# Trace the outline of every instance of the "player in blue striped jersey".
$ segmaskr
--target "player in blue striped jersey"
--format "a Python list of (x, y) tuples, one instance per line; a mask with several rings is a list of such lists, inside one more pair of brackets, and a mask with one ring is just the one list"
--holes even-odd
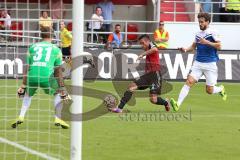
[(217, 52), (217, 50), (221, 50), (221, 42), (219, 38), (219, 36), (216, 31), (212, 30), (209, 26), (210, 21), (211, 19), (209, 14), (207, 13), (199, 13), (198, 16), (200, 31), (196, 34), (195, 39), (191, 46), (187, 48), (179, 48), (180, 51), (185, 53), (188, 52), (194, 51), (196, 48), (196, 57), (188, 76), (185, 84), (182, 88), (179, 95), (177, 103), (172, 97), (170, 101), (174, 111), (178, 111), (183, 101), (186, 97), (188, 94), (191, 87), (204, 75), (206, 79), (206, 92), (209, 94), (218, 94), (222, 96), (223, 100), (227, 100), (227, 95), (225, 91), (224, 85), (216, 86), (217, 82), (218, 73), (217, 64), (216, 64), (219, 59)]

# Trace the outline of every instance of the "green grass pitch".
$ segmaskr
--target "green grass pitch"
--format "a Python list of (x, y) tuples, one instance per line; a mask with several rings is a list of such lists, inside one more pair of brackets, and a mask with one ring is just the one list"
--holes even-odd
[[(176, 113), (165, 113), (164, 108), (150, 104), (147, 98), (136, 98), (136, 106), (125, 106), (130, 112), (126, 114), (116, 115), (118, 114), (109, 113), (88, 121), (83, 121), (83, 160), (174, 160), (238, 160), (240, 156), (240, 100), (240, 87), (238, 83), (224, 83), (228, 95), (228, 99), (225, 103), (219, 95), (207, 95), (205, 92), (205, 83), (198, 83), (190, 92), (187, 98), (184, 102), (180, 111)], [(11, 129), (10, 124), (17, 116), (21, 106), (21, 102), (16, 95), (16, 91), (19, 82), (15, 80), (0, 80), (0, 86), (1, 90), (0, 95), (0, 137), (22, 145), (26, 147), (59, 159), (67, 160), (70, 156), (70, 130), (63, 130), (54, 126), (53, 121), (54, 109), (51, 98), (42, 92), (38, 93), (39, 96), (34, 97), (30, 108), (26, 115), (25, 123), (16, 129)], [(0, 159), (7, 160), (40, 160), (41, 158), (31, 154), (5, 143), (0, 143)], [(85, 82), (83, 86), (109, 92), (116, 94), (111, 82), (107, 81), (98, 81), (93, 83)], [(83, 101), (84, 112), (90, 111), (103, 102), (94, 97), (84, 97)], [(177, 98), (183, 83), (181, 82), (172, 82), (173, 90), (161, 97)]]

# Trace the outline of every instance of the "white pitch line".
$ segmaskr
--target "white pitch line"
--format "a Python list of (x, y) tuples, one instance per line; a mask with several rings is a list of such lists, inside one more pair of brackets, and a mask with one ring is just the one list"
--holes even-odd
[(31, 149), (17, 143), (4, 138), (0, 137), (0, 142), (5, 143), (12, 146), (22, 150), (30, 153), (34, 155), (36, 155), (42, 158), (49, 160), (59, 160), (59, 159), (49, 156), (45, 154)]

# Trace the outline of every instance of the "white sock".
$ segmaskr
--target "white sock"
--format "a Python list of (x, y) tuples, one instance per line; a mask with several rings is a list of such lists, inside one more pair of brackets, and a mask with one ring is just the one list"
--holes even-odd
[(213, 89), (213, 94), (215, 94), (221, 92), (223, 88), (222, 87), (214, 86)]
[(58, 94), (54, 96), (56, 97), (54, 99), (55, 113), (55, 117), (57, 118), (61, 118), (61, 114), (62, 108), (63, 106), (61, 101), (62, 101), (60, 96)]
[(179, 105), (177, 106), (180, 106), (187, 95), (188, 95), (190, 88), (189, 86), (185, 84), (182, 88), (179, 95), (177, 104)]
[(30, 106), (32, 97), (31, 97), (27, 95), (25, 95), (23, 99), (21, 111), (20, 110), (20, 115), (18, 116), (23, 117), (24, 117), (26, 112)]

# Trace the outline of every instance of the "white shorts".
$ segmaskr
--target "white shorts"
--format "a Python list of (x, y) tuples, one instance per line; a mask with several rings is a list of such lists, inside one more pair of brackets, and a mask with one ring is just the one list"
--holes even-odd
[(211, 86), (215, 86), (217, 84), (218, 70), (216, 63), (217, 62), (204, 63), (196, 61), (194, 61), (193, 66), (192, 66), (190, 71), (189, 74), (191, 76), (197, 81), (204, 75), (206, 79), (206, 85)]

